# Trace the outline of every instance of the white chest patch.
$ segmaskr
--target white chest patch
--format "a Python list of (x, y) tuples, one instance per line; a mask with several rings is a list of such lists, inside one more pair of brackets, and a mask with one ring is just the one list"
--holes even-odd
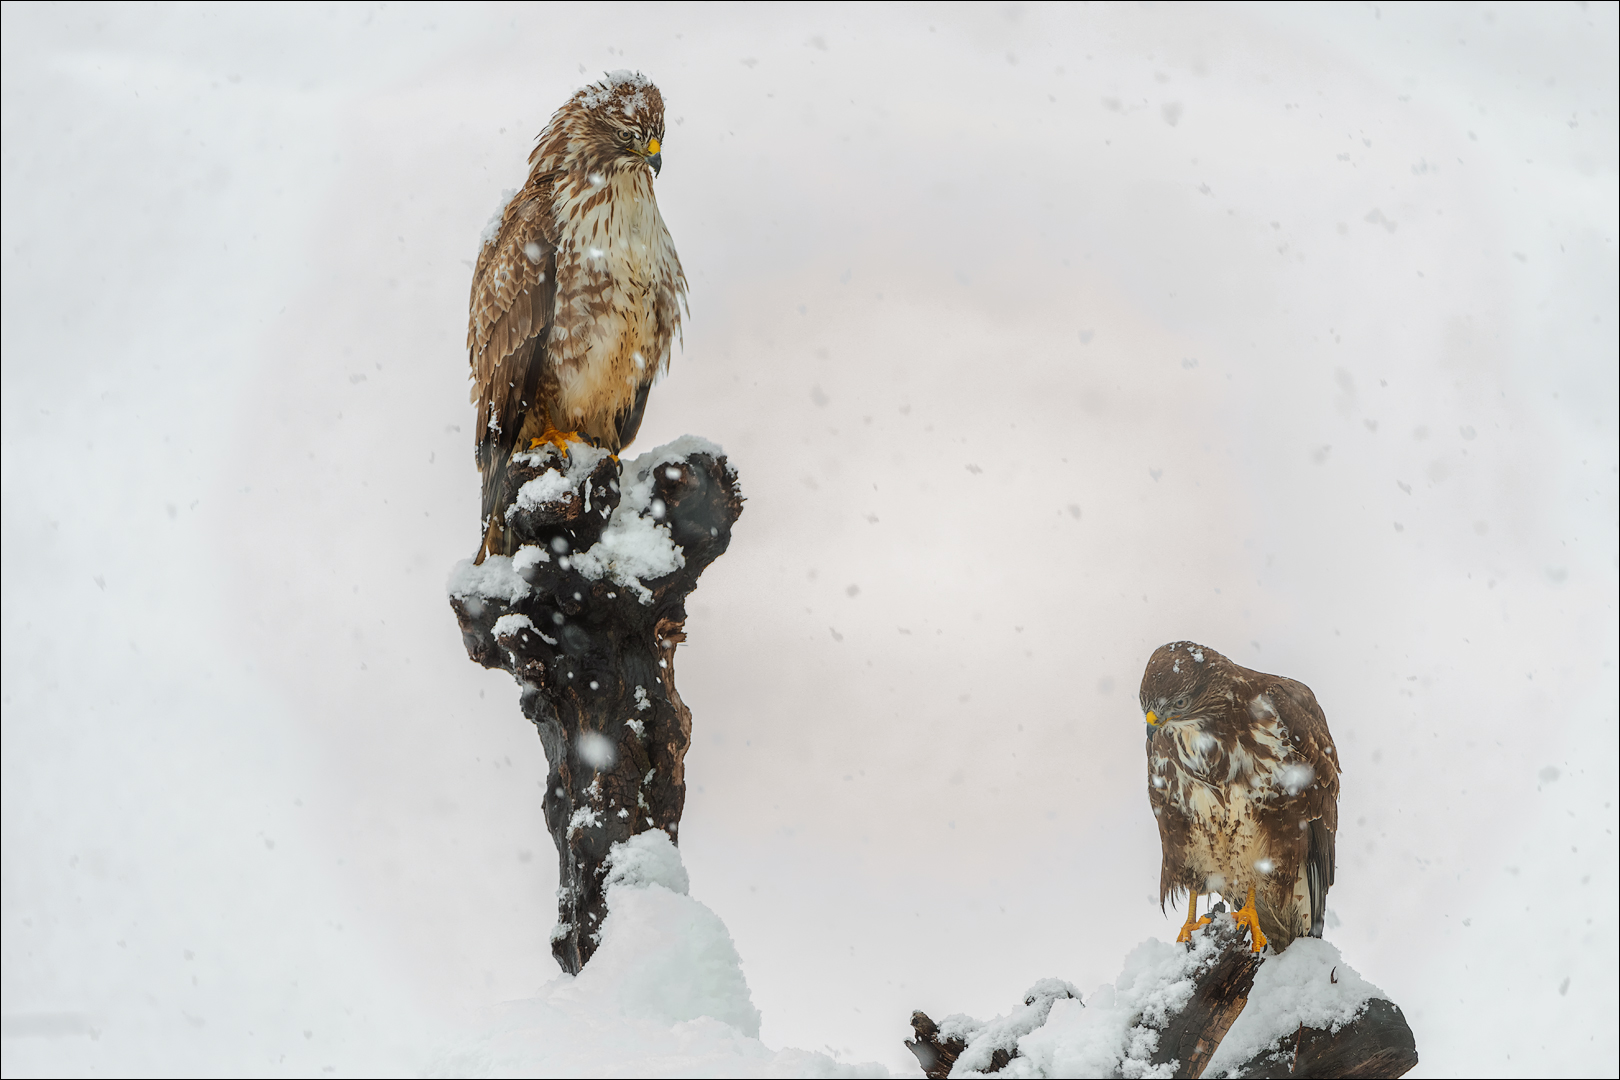
[(1278, 797), (1296, 795), (1314, 780), (1314, 770), (1293, 755), (1289, 737), (1272, 704), (1263, 694), (1248, 709), (1256, 721), (1249, 732), (1253, 745), (1246, 747), (1242, 740), (1222, 740), (1204, 730), (1201, 716), (1167, 722), (1156, 744), (1151, 761), (1154, 786), (1165, 790), (1172, 808), (1192, 821), (1186, 858), (1194, 873), (1204, 875), (1207, 890), (1237, 895), (1271, 873), (1273, 864), (1259, 816)]
[(667, 366), (679, 318), (678, 304), (684, 295), (684, 282), (672, 239), (658, 209), (647, 170), (641, 168), (588, 177), (588, 181), (563, 192), (556, 219), (563, 224), (557, 251), (556, 314), (548, 350), (556, 361), (561, 405), (565, 417), (571, 418), (616, 408)]

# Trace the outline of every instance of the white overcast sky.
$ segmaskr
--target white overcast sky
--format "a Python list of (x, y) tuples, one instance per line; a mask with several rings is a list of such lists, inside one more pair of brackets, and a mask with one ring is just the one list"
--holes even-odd
[(464, 335), (476, 238), (554, 107), (606, 68), (636, 67), (661, 85), (670, 115), (658, 196), (693, 287), (684, 347), (651, 399), (637, 451), (690, 431), (726, 446), (749, 498), (732, 546), (695, 593), (677, 680), (695, 718), (682, 846), (697, 897), (726, 919), (743, 957), (767, 1040), (905, 1067), (908, 1013), (1004, 1012), (1037, 977), (1106, 983), (1137, 941), (1166, 934), (1135, 687), (1155, 645), (1187, 637), (1314, 687), (1345, 761), (1332, 939), (1411, 1019), (1426, 1075), (1598, 1073), (1616, 1070), (1617, 84), (1615, 5), (924, 7), (651, 6), (7, 7), (3, 8), (3, 981), (6, 1071), (419, 1070), (422, 1048), (550, 978), (555, 861), (539, 810), (544, 758), (508, 677), (468, 663), (443, 588), (479, 539)]

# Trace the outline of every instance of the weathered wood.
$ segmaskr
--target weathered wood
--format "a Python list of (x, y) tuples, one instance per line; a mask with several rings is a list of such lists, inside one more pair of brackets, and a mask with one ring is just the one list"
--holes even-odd
[(1369, 999), (1362, 1013), (1335, 1032), (1303, 1027), (1292, 1036), (1286, 1036), (1239, 1067), (1234, 1075), (1247, 1078), (1284, 1078), (1288, 1077), (1353, 1078), (1357, 1080), (1388, 1080), (1406, 1075), (1418, 1062), (1415, 1039), (1399, 1007), (1387, 1000)]
[[(708, 565), (725, 552), (743, 501), (726, 458), (696, 451), (683, 459), (661, 462), (639, 480), (652, 482), (652, 496), (636, 511), (664, 524), (685, 562), (676, 571), (641, 583), (652, 595), (603, 575), (588, 579), (574, 564), (597, 545), (621, 498), (621, 488), (639, 479), (620, 475), (623, 463), (605, 454), (588, 475), (543, 505), (515, 506), (508, 521), (522, 543), (537, 550), (513, 561), (529, 584), (528, 594), (512, 601), (490, 596), (451, 596), (469, 657), (486, 667), (510, 671), (521, 686), (520, 708), (537, 729), (549, 763), (543, 814), (559, 854), (559, 916), (551, 947), (563, 970), (576, 974), (592, 956), (606, 908), (604, 861), (613, 845), (647, 829), (662, 829), (677, 842), (685, 795), (684, 757), (691, 739), (691, 714), (675, 690), (675, 645), (684, 640), (685, 600)], [(553, 491), (563, 486), (563, 465), (554, 457), (527, 455), (513, 460), (513, 490), (547, 474)], [(505, 615), (525, 617), (507, 621), (498, 637), (495, 624)]]
[(1202, 930), (1201, 934), (1213, 935), (1222, 947), (1214, 960), (1198, 972), (1193, 993), (1182, 1010), (1170, 1018), (1160, 1033), (1158, 1048), (1150, 1058), (1153, 1065), (1177, 1062), (1173, 1076), (1193, 1080), (1201, 1076), (1227, 1032), (1244, 1008), (1261, 962), (1260, 956), (1252, 952), (1245, 937), (1227, 919), (1221, 918)]
[(904, 1043), (918, 1060), (928, 1080), (943, 1080), (948, 1076), (957, 1059), (966, 1047), (965, 1041), (958, 1037), (947, 1039), (941, 1037), (938, 1026), (922, 1011), (914, 1011), (910, 1020), (916, 1039)]

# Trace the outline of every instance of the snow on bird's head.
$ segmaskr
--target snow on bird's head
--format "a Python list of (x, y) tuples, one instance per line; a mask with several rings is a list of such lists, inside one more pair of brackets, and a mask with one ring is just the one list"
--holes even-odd
[(659, 149), (665, 134), (664, 103), (659, 89), (642, 73), (621, 70), (607, 73), (602, 79), (578, 89), (553, 115), (539, 135), (530, 157), (531, 175), (563, 171), (582, 183), (593, 172), (600, 178), (596, 188), (628, 170), (657, 168)]
[(620, 69), (605, 74), (603, 78), (578, 90), (572, 100), (586, 111), (617, 123), (624, 123), (645, 135), (662, 137), (664, 129), (664, 106), (660, 90), (643, 73)]
[(575, 95), (586, 107), (593, 108), (615, 97), (633, 95), (649, 88), (656, 90), (653, 84), (644, 74), (626, 69), (617, 69), (606, 73), (603, 78), (580, 89)]

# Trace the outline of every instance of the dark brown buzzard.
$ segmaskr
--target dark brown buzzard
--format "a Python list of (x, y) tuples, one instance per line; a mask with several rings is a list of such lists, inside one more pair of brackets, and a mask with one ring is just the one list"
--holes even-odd
[(1213, 892), (1234, 902), (1236, 919), (1250, 928), (1255, 952), (1269, 943), (1279, 952), (1300, 935), (1322, 936), (1327, 890), (1333, 884), (1340, 766), (1324, 715), (1310, 688), (1297, 681), (1244, 668), (1209, 647), (1177, 641), (1157, 649), (1146, 666), (1139, 697), (1147, 724), (1148, 791), (1162, 841), (1161, 904), (1185, 891), (1189, 896), (1189, 915), (1178, 940), (1187, 940), (1196, 924), (1197, 896)]

